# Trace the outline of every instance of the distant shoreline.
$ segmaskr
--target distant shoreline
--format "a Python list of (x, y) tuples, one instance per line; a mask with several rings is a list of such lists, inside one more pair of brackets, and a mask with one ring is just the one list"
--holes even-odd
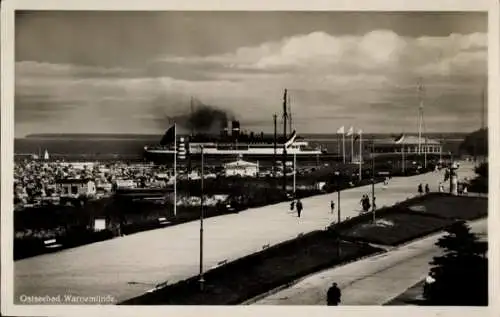
[[(97, 139), (124, 140), (128, 139), (132, 140), (145, 139), (158, 139), (162, 137), (162, 134), (143, 134), (125, 133), (121, 134), (117, 133), (83, 133), (79, 134), (53, 133), (37, 133), (35, 134), (30, 134), (23, 137), (15, 137), (16, 140), (23, 139)], [(463, 138), (471, 132), (429, 132), (423, 134), (429, 137), (440, 138), (448, 138), (452, 137)], [(337, 134), (333, 133), (306, 133), (302, 134), (298, 133), (301, 137), (312, 139), (319, 138), (327, 138), (336, 137)], [(366, 137), (377, 137), (384, 138), (397, 136), (401, 133), (366, 133)], [(406, 135), (412, 135), (417, 134), (417, 132), (410, 132)], [(188, 136), (188, 134), (179, 134), (179, 136)], [(269, 133), (265, 133), (266, 136), (273, 135)]]

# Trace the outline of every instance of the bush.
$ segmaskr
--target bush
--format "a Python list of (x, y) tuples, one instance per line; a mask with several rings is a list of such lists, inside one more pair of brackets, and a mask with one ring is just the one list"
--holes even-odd
[(475, 131), (465, 137), (464, 141), (460, 144), (460, 151), (467, 154), (474, 156), (488, 156), (488, 129), (481, 129), (476, 131)]
[(436, 245), (443, 249), (444, 255), (435, 257), (431, 263), (432, 266), (430, 274), (436, 281), (425, 285), (423, 294), (427, 304), (431, 305), (448, 306), (488, 306), (488, 262), (486, 257), (487, 245), (480, 242), (476, 235), (470, 232), (470, 228), (463, 222), (457, 222), (447, 229), (448, 234), (439, 240)]
[(489, 174), (488, 173), (488, 163), (481, 163), (480, 165), (475, 168), (475, 173), (482, 177), (487, 178)]
[(488, 193), (488, 188), (489, 172), (488, 163), (482, 163), (477, 168), (476, 166), (475, 171), (478, 176), (475, 178), (469, 181), (468, 191), (470, 192), (481, 193)]

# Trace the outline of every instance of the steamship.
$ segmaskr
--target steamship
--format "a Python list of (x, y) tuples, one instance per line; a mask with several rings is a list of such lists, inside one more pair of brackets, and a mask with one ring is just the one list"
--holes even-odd
[(173, 158), (175, 151), (175, 143), (177, 147), (178, 158), (195, 157), (201, 155), (202, 151), (205, 156), (221, 158), (224, 157), (245, 157), (257, 159), (265, 159), (283, 155), (285, 150), (287, 155), (295, 155), (298, 157), (316, 157), (326, 152), (318, 148), (314, 148), (310, 147), (308, 142), (297, 136), (296, 130), (286, 137), (280, 136), (267, 136), (262, 133), (257, 135), (253, 133), (247, 134), (240, 131), (240, 121), (232, 121), (230, 130), (228, 121), (222, 129), (221, 128), (220, 135), (207, 135), (201, 134), (189, 136), (181, 136), (177, 138), (175, 131), (175, 125), (167, 131), (158, 145), (144, 147), (145, 153), (148, 158), (169, 157)]
[[(200, 134), (177, 138), (175, 125), (168, 130), (163, 137), (158, 146), (146, 147), (144, 148), (147, 158), (168, 157), (168, 160), (172, 159), (177, 147), (177, 157), (180, 159), (198, 157), (202, 154), (207, 157), (213, 157), (220, 160), (226, 157), (245, 157), (253, 159), (261, 159), (276, 158), (277, 156), (290, 155), (298, 158), (317, 157), (326, 152), (319, 148), (314, 148), (310, 147), (308, 142), (297, 136), (296, 130), (289, 134), (286, 133), (287, 123), (287, 119), (291, 120), (291, 107), (289, 110), (289, 102), (287, 93), (287, 89), (284, 89), (283, 106), (284, 130), (283, 135), (278, 136), (276, 132), (276, 119), (274, 123), (275, 127), (275, 133), (273, 137), (266, 136), (261, 132), (260, 136), (253, 133), (248, 134), (240, 132), (240, 122), (235, 120), (231, 121), (223, 120), (220, 127), (220, 135), (204, 135)], [(231, 129), (228, 128), (231, 122)]]

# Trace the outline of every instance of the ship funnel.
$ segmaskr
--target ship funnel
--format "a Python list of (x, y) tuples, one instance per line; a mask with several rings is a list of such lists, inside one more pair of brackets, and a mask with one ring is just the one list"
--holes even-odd
[(232, 136), (236, 138), (240, 135), (240, 122), (238, 121), (232, 121)]
[(227, 120), (223, 120), (225, 121), (221, 122), (221, 131), (220, 131), (222, 136), (228, 136), (229, 134), (229, 122)]

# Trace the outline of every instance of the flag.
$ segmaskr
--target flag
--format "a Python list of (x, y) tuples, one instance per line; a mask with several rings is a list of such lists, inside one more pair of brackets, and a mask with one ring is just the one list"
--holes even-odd
[(358, 130), (357, 134), (354, 139), (356, 141), (360, 138), (362, 134), (362, 130), (360, 130), (362, 129)]
[(354, 132), (354, 128), (351, 126), (347, 132), (346, 136), (351, 136)]
[(174, 125), (168, 129), (165, 133), (160, 142), (160, 145), (167, 145), (175, 141), (175, 125)]
[(297, 134), (295, 130), (294, 130), (288, 139), (285, 143), (285, 148), (288, 148), (295, 140), (297, 136)]
[(405, 137), (404, 134), (399, 135), (395, 140), (395, 143), (399, 144), (400, 143), (404, 140)]
[(344, 129), (345, 131), (344, 126), (340, 127), (337, 131), (337, 134), (344, 134), (344, 132), (345, 134)]

